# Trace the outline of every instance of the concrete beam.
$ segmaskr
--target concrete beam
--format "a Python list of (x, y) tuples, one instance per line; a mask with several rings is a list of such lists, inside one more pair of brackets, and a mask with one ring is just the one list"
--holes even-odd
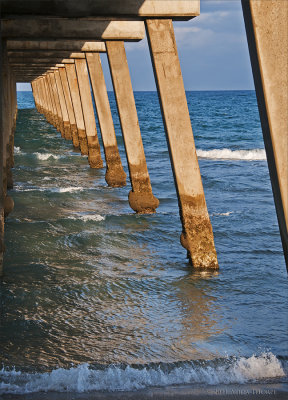
[(118, 0), (80, 0), (47, 0), (41, 1), (5, 0), (1, 0), (2, 9), (1, 11), (3, 16), (24, 15), (38, 15), (64, 17), (84, 17), (107, 16), (114, 17), (118, 19), (125, 17), (140, 18), (151, 17), (177, 17), (181, 19), (188, 19), (200, 14), (200, 0), (169, 0), (165, 1), (153, 0), (122, 0), (121, 2)]
[(60, 62), (63, 64), (74, 64), (74, 59), (64, 59)]
[(17, 38), (17, 40), (25, 40), (33, 38), (38, 39), (47, 39), (68, 38), (72, 39), (117, 40), (138, 41), (143, 39), (145, 35), (144, 23), (141, 21), (112, 21), (108, 19), (99, 19), (95, 20), (89, 19), (45, 18), (33, 18), (12, 19), (2, 19), (2, 36), (7, 39)]
[(274, 199), (286, 264), (288, 272), (288, 137), (287, 133), (288, 121), (288, 37), (287, 33), (288, 19), (288, 2), (277, 0), (260, 0), (256, 1), (242, 0), (242, 5), (255, 86), (268, 164)]
[(14, 59), (15, 58), (21, 58), (29, 60), (29, 58), (59, 58), (68, 58), (73, 54), (79, 54), (79, 52), (75, 53), (68, 51), (60, 51), (56, 50), (50, 51), (26, 51), (12, 50), (14, 51), (9, 51), (8, 54), (9, 61)]
[(63, 40), (59, 39), (54, 41), (39, 41), (35, 40), (29, 41), (23, 41), (7, 40), (7, 49), (10, 51), (32, 51), (34, 50), (38, 52), (43, 51), (69, 51), (78, 52), (82, 51), (93, 52), (106, 52), (106, 47), (104, 41), (95, 41), (67, 40)]
[(13, 58), (13, 60), (10, 59), (10, 65), (21, 64), (28, 64), (26, 65), (33, 64), (41, 64), (46, 63), (47, 65), (51, 65), (62, 62), (63, 56), (62, 54), (62, 57), (41, 58), (27, 58), (29, 59), (21, 58)]

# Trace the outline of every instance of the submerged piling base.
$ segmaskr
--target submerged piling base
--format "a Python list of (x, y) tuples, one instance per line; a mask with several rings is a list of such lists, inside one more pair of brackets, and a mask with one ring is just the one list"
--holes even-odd
[(86, 134), (85, 130), (79, 129), (78, 130), (79, 145), (81, 152), (81, 154), (84, 155), (88, 155), (88, 143)]
[(182, 245), (188, 252), (188, 257), (192, 265), (197, 268), (206, 268), (215, 269), (219, 268), (217, 258), (216, 250), (215, 250), (213, 233), (211, 224), (208, 213), (205, 211), (206, 205), (204, 194), (202, 196), (192, 197), (182, 196), (181, 201), (181, 209), (183, 230), (180, 239)]
[(75, 124), (71, 124), (71, 130), (72, 140), (74, 148), (77, 148), (77, 150), (80, 146), (78, 132), (77, 125)]
[(64, 121), (64, 127), (65, 139), (68, 140), (72, 140), (72, 136), (70, 123), (68, 121)]
[(105, 179), (108, 185), (112, 187), (121, 187), (126, 185), (126, 174), (123, 169), (119, 153), (118, 148), (117, 146), (109, 146), (105, 148), (105, 156), (106, 160), (107, 168), (105, 176)]
[(13, 197), (7, 196), (6, 195), (4, 202), (4, 217), (6, 217), (13, 211), (14, 207), (14, 202), (12, 198)]
[(89, 164), (91, 168), (103, 168), (103, 162), (101, 157), (100, 146), (99, 142), (96, 136), (87, 136), (88, 150), (88, 158)]

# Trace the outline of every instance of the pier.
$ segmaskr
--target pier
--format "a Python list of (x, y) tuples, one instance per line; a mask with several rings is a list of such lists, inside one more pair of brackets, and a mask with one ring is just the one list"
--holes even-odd
[[(181, 242), (193, 267), (201, 269), (219, 269), (211, 222), (208, 213), (197, 156), (173, 27), (173, 20), (187, 20), (200, 15), (200, 0), (140, 0), (119, 2), (115, 0), (76, 1), (48, 0), (44, 2), (1, 0), (1, 67), (0, 86), (1, 91), (0, 174), (0, 271), (5, 250), (4, 237), (5, 217), (12, 212), (14, 203), (8, 191), (13, 188), (14, 138), (17, 116), (16, 82), (31, 82), (36, 108), (58, 130), (60, 135), (84, 156), (88, 156), (88, 164), (94, 169), (106, 167), (105, 181), (108, 186), (120, 188), (130, 183), (131, 189), (127, 200), (132, 210), (139, 214), (149, 214), (157, 212), (159, 201), (154, 195), (145, 154), (125, 50), (125, 41), (139, 42), (147, 35), (151, 57), (178, 199), (180, 217), (182, 224)], [(285, 259), (288, 269), (288, 134), (287, 130), (288, 122), (288, 45), (287, 28), (288, 2), (277, 0), (242, 0), (243, 12), (270, 176)], [(119, 152), (99, 53), (105, 53), (108, 59), (122, 132), (129, 172), (129, 182), (124, 171)], [(97, 132), (93, 105), (94, 101), (101, 132)], [(101, 135), (104, 148), (105, 160), (101, 159), (99, 135)]]

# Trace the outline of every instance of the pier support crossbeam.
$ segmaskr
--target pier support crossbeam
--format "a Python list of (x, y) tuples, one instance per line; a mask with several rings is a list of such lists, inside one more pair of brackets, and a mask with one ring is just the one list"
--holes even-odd
[(172, 20), (168, 19), (159, 20), (154, 19), (145, 21), (149, 45), (163, 118), (178, 197), (181, 218), (183, 229), (181, 237), (181, 244), (187, 249), (190, 260), (193, 266), (199, 268), (218, 268), (218, 264), (212, 229), (206, 204), (198, 162), (189, 113), (183, 81), (174, 33)]

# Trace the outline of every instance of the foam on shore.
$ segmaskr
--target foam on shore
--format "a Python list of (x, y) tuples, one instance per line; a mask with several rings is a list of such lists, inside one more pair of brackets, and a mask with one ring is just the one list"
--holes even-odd
[(42, 391), (71, 392), (80, 393), (99, 390), (111, 392), (116, 391), (127, 391), (143, 389), (149, 387), (188, 384), (205, 384), (209, 385), (228, 384), (242, 384), (261, 381), (267, 379), (284, 377), (285, 373), (282, 364), (273, 353), (267, 352), (257, 356), (246, 357), (191, 361), (168, 364), (135, 365), (127, 366), (115, 365), (94, 367), (86, 363), (67, 369), (59, 368), (47, 373), (28, 373), (15, 370), (8, 370), (4, 368), (0, 371), (0, 394), (16, 394), (33, 393)]

